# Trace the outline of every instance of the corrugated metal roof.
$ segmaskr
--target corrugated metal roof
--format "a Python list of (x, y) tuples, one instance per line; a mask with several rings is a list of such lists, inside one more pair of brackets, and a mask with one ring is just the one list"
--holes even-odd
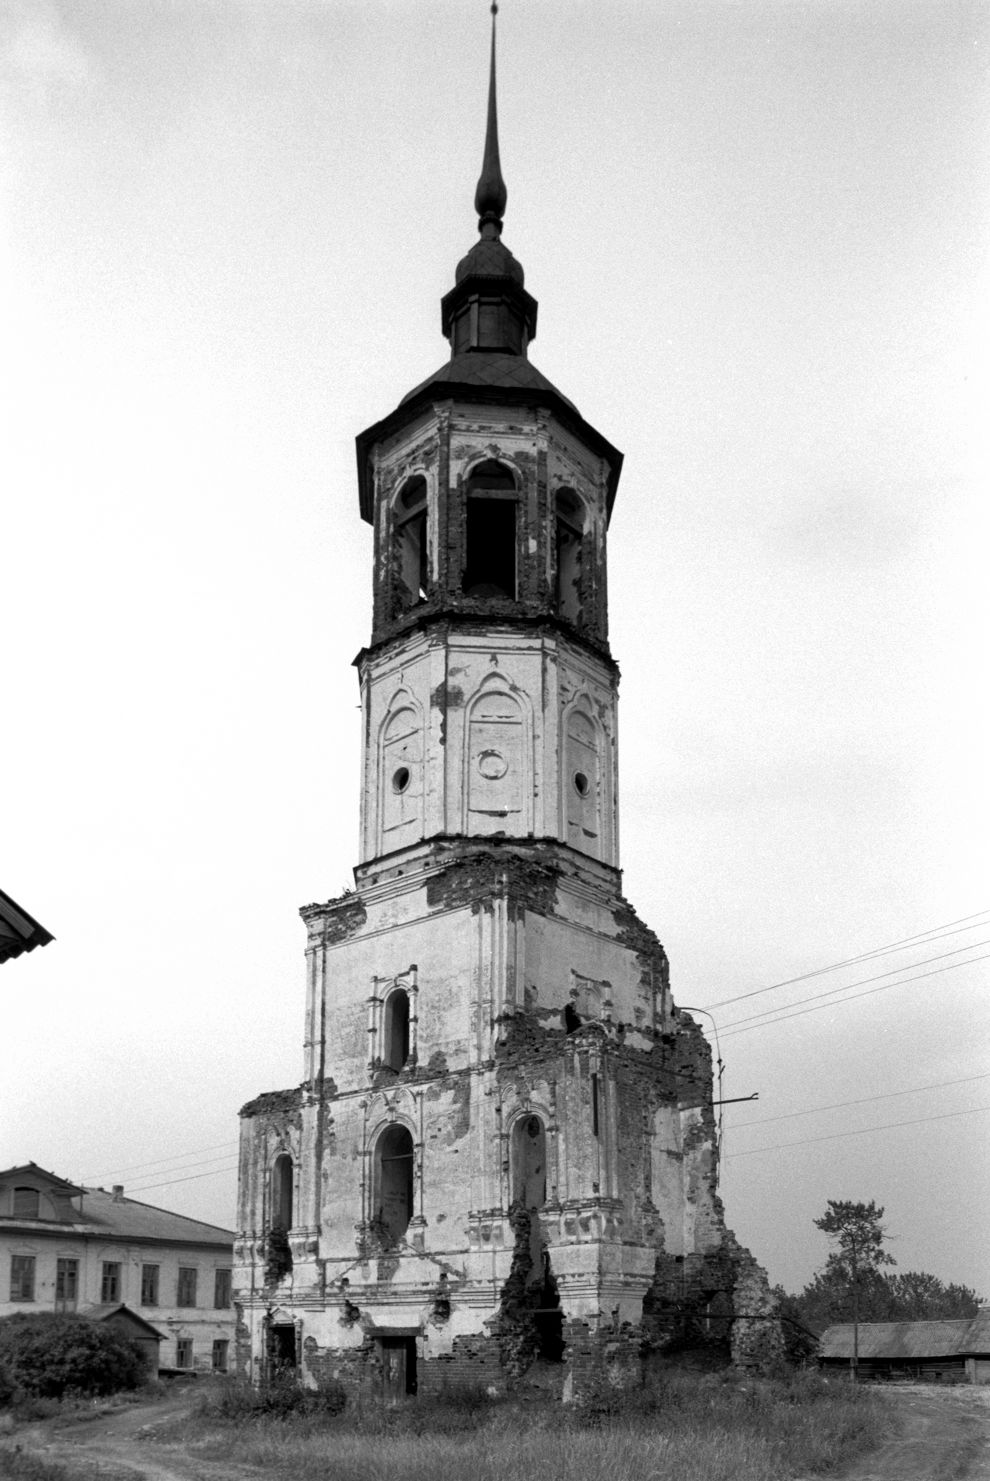
[[(982, 1319), (978, 1317), (974, 1319), (859, 1324), (858, 1341), (859, 1358), (868, 1360), (915, 1361), (930, 1358), (945, 1358), (978, 1351), (977, 1347), (969, 1345), (972, 1338), (982, 1343), (978, 1350), (990, 1351), (990, 1322), (983, 1322), (983, 1338), (972, 1331)], [(820, 1338), (819, 1356), (824, 1359), (851, 1360), (853, 1352), (853, 1324), (840, 1324), (828, 1328)]]
[(47, 1187), (57, 1194), (55, 1218), (15, 1217), (8, 1215), (0, 1216), (0, 1227), (46, 1231), (72, 1231), (98, 1237), (102, 1233), (108, 1237), (231, 1247), (234, 1239), (233, 1231), (180, 1215), (103, 1189), (71, 1184), (33, 1163), (0, 1171), (0, 1185), (16, 1180)]
[(86, 1188), (82, 1204), (82, 1222), (101, 1228), (119, 1238), (145, 1238), (163, 1241), (178, 1241), (222, 1245), (232, 1245), (234, 1232), (124, 1197), (117, 1197), (103, 1189)]

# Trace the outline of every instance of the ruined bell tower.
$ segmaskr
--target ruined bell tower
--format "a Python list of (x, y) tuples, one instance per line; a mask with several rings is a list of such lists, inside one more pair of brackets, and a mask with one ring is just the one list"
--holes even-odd
[(710, 1051), (697, 1024), (673, 1004), (664, 949), (621, 894), (618, 828), (617, 667), (608, 646), (606, 534), (623, 458), (528, 359), (538, 317), (521, 266), (501, 240), (506, 198), (497, 145), (494, 20), (486, 140), (475, 203), (480, 230), (440, 308), (450, 359), (356, 440), (360, 515), (374, 527), (372, 639), (358, 657), (364, 728), (360, 849), (353, 892), (301, 910), (308, 933), (304, 1079), (298, 1088), (263, 1094), (243, 1109), (236, 1280), (242, 1365), (256, 1380), (275, 1366), (294, 1367), (309, 1385), (328, 1377), (402, 1394), (437, 1381), (506, 1384), (540, 1363), (570, 1391), (606, 1366), (612, 1382), (637, 1382), (643, 1355), (706, 1342), (740, 1362), (761, 1362), (776, 1353), (779, 1336), (764, 1275), (726, 1229), (719, 1197)]

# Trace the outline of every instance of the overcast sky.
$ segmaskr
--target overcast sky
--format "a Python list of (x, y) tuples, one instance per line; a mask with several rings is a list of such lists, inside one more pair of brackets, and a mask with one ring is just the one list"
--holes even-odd
[[(627, 457), (610, 534), (611, 644), (621, 667), (622, 836), (626, 894), (668, 947), (676, 999), (715, 1012), (725, 1067), (723, 1095), (760, 1101), (726, 1108), (723, 1186), (728, 1222), (778, 1281), (799, 1289), (828, 1252), (812, 1222), (830, 1197), (883, 1203), (897, 1262), (989, 1291), (987, 1142), (990, 1089), (986, 628), (987, 178), (989, 10), (978, 0), (508, 0), (499, 11), (501, 156), (509, 190), (505, 235), (541, 308), (532, 360)], [(472, 202), (482, 151), (488, 16), (485, 0), (0, 0), (2, 655), (2, 886), (58, 939), (3, 969), (0, 1167), (26, 1161), (232, 1226), (238, 1107), (260, 1091), (297, 1084), (302, 1074), (305, 938), (297, 907), (340, 893), (357, 855), (358, 687), (351, 660), (370, 634), (370, 530), (358, 518), (353, 439), (447, 358), (438, 305), (476, 231)], [(741, 1002), (724, 1001), (922, 935), (910, 947)], [(744, 1018), (793, 1003), (816, 1009), (776, 1024)]]

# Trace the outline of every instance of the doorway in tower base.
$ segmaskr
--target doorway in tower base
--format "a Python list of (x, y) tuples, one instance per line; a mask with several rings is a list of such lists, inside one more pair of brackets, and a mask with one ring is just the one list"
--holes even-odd
[(397, 1400), (414, 1395), (417, 1391), (417, 1348), (416, 1335), (409, 1333), (379, 1337), (378, 1341), (381, 1366), (383, 1397), (387, 1400)]
[(267, 1366), (269, 1379), (273, 1379), (280, 1375), (294, 1374), (297, 1368), (297, 1336), (294, 1322), (275, 1322), (268, 1325), (267, 1342)]
[(515, 1120), (510, 1133), (510, 1176), (511, 1198), (509, 1220), (514, 1236), (512, 1266), (501, 1297), (502, 1334), (509, 1367), (523, 1370), (534, 1359), (561, 1363), (564, 1354), (563, 1321), (558, 1292), (539, 1215), (547, 1195), (547, 1148), (545, 1120), (538, 1114), (524, 1113)]

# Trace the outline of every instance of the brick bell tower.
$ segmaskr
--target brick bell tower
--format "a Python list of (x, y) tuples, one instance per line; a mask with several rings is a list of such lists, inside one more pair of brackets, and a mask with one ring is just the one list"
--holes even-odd
[(638, 1382), (644, 1353), (707, 1342), (739, 1362), (762, 1362), (778, 1351), (779, 1333), (764, 1275), (726, 1229), (716, 1189), (717, 1156), (710, 1051), (696, 1023), (673, 1004), (664, 949), (622, 896), (618, 846), (617, 669), (607, 643), (606, 535), (623, 457), (527, 358), (538, 315), (521, 266), (500, 238), (507, 197), (497, 147), (494, 18), (484, 161), (475, 199), (480, 231), (440, 309), (451, 358), (356, 440), (360, 513), (374, 528), (372, 641), (358, 656), (364, 735), (360, 852), (353, 893), (301, 910), (308, 934), (304, 1081), (298, 1088), (261, 1095), (242, 1110), (237, 1263), (241, 1366), (257, 1380), (274, 1366), (295, 1367), (307, 1385), (326, 1379), (408, 1393), (438, 1380), (505, 1385), (533, 1368), (572, 1393), (608, 1364), (612, 1381)]

